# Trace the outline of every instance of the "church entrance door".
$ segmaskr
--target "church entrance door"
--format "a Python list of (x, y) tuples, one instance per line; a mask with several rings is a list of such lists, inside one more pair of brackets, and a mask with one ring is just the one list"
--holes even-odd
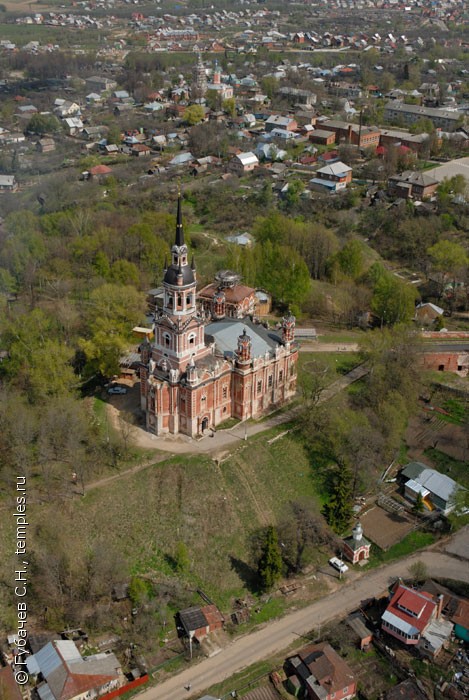
[(206, 432), (205, 431), (208, 427), (209, 421), (207, 417), (205, 417), (202, 421), (202, 432)]

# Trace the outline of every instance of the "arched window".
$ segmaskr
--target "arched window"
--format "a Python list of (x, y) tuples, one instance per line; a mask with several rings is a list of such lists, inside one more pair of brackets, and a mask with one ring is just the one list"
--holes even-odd
[(165, 347), (170, 347), (171, 343), (171, 335), (170, 337), (169, 333), (164, 333), (163, 338)]
[(188, 336), (188, 341), (189, 347), (191, 347), (195, 345), (196, 335), (197, 334), (193, 333)]

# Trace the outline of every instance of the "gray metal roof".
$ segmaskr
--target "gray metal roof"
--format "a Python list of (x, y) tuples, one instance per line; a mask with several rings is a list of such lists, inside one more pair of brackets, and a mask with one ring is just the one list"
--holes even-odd
[(417, 462), (413, 462), (406, 466), (402, 473), (407, 478), (416, 482), (424, 487), (429, 491), (447, 502), (451, 499), (453, 492), (457, 489), (458, 485), (453, 479), (432, 469), (421, 463)]
[(246, 330), (251, 339), (252, 345), (252, 357), (258, 357), (265, 356), (266, 353), (273, 354), (277, 346), (281, 344), (279, 337), (262, 326), (253, 324), (249, 319), (225, 319), (220, 321), (209, 323), (205, 329), (205, 334), (214, 339), (217, 350), (226, 356), (230, 356), (236, 351), (239, 337)]
[(65, 640), (59, 640), (54, 643), (50, 642), (38, 652), (34, 655), (42, 675), (46, 678), (55, 670), (62, 665), (62, 658), (67, 662), (81, 660), (80, 652), (73, 641)]

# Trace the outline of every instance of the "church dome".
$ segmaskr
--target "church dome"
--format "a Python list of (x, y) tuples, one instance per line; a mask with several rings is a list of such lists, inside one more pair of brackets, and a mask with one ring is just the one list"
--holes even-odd
[[(193, 284), (195, 282), (194, 271), (191, 266), (185, 265), (180, 267), (176, 265), (172, 264), (166, 270), (163, 280), (164, 283), (175, 286), (184, 286)], [(182, 282), (179, 282), (180, 276), (182, 274)]]
[(360, 522), (357, 522), (353, 529), (352, 528), (352, 533), (353, 539), (357, 542), (361, 540), (363, 536), (363, 529)]

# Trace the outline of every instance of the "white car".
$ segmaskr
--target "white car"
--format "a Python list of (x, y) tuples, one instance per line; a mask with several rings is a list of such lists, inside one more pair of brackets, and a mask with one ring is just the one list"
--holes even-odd
[(107, 393), (111, 395), (114, 394), (122, 395), (127, 393), (128, 391), (127, 387), (125, 387), (117, 385), (113, 385), (107, 389)]
[(329, 564), (338, 571), (339, 571), (340, 574), (344, 574), (348, 571), (349, 567), (340, 559), (336, 557), (334, 557), (329, 560)]

